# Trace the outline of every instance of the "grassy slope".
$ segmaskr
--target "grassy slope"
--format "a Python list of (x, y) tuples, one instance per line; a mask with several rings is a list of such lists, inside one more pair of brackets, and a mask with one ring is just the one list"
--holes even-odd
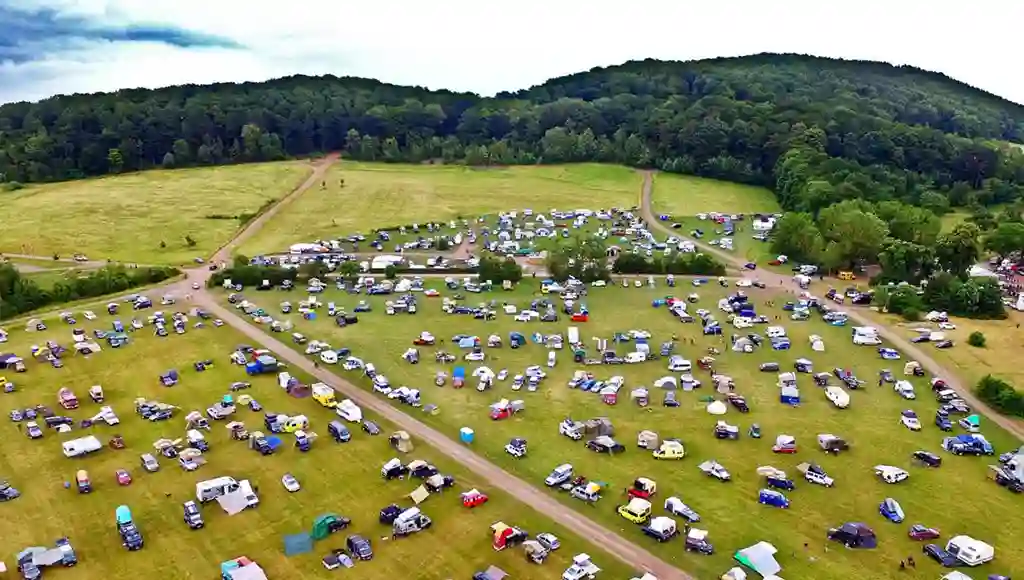
[[(0, 221), (17, 225), (0, 231), (0, 251), (47, 256), (55, 253), (66, 256), (79, 251), (95, 261), (108, 259), (141, 263), (183, 264), (198, 256), (206, 256), (229, 239), (240, 225), (236, 219), (214, 220), (205, 217), (212, 214), (235, 215), (255, 212), (269, 200), (279, 199), (301, 182), (310, 170), (305, 162), (283, 162), (193, 169), (148, 171), (126, 175), (28, 187), (7, 195), (0, 211)], [(190, 249), (183, 240), (189, 234), (198, 244)], [(168, 245), (164, 250), (158, 246), (162, 240)]]
[[(311, 554), (286, 559), (282, 552), (282, 536), (307, 530), (316, 516), (332, 511), (353, 518), (353, 530), (372, 539), (377, 555), (372, 563), (358, 565), (358, 577), (370, 580), (401, 577), (463, 578), (494, 563), (517, 577), (558, 578), (572, 554), (588, 549), (613, 577), (626, 578), (630, 571), (497, 490), (490, 489), (422, 445), (404, 459), (423, 458), (456, 477), (459, 483), (453, 492), (430, 498), (422, 507), (436, 521), (433, 530), (392, 543), (386, 528), (377, 523), (377, 510), (392, 502), (409, 505), (404, 496), (416, 486), (411, 482), (380, 482), (379, 465), (394, 455), (385, 438), (394, 429), (384, 424), (385, 435), (374, 439), (357, 430), (349, 444), (336, 445), (325, 436), (330, 415), (311, 400), (293, 400), (277, 387), (273, 376), (257, 377), (250, 392), (270, 410), (291, 414), (308, 413), (314, 430), (324, 435), (307, 455), (288, 448), (266, 459), (246, 449), (244, 443), (230, 441), (222, 423), (212, 424), (210, 463), (191, 475), (164, 458), (159, 473), (147, 474), (138, 467), (138, 458), (157, 437), (182, 437), (182, 414), (166, 422), (149, 423), (132, 414), (133, 398), (141, 396), (181, 406), (184, 411), (203, 408), (218, 400), (232, 381), (245, 379), (239, 367), (227, 365), (226, 354), (243, 340), (227, 327), (188, 331), (186, 335), (159, 339), (144, 330), (123, 350), (108, 349), (90, 358), (72, 357), (60, 371), (29, 361), (29, 373), (6, 376), (18, 384), (18, 392), (0, 397), (0, 413), (41, 403), (54, 406), (57, 385), (70, 386), (81, 398), (81, 409), (68, 413), (78, 421), (95, 413), (98, 406), (87, 399), (87, 387), (99, 383), (122, 420), (121, 426), (93, 428), (104, 441), (113, 433), (122, 433), (129, 447), (121, 452), (107, 449), (80, 461), (62, 458), (56, 439), (70, 439), (48, 430), (42, 440), (32, 441), (21, 435), (14, 423), (9, 424), (7, 441), (0, 449), (0, 474), (23, 492), (22, 498), (5, 505), (0, 531), (8, 556), (29, 545), (44, 545), (63, 535), (69, 535), (83, 563), (57, 575), (69, 579), (128, 577), (139, 568), (138, 558), (159, 558), (165, 577), (213, 577), (221, 561), (244, 554), (259, 561), (271, 578), (333, 578), (318, 562), (327, 549), (343, 545), (344, 535), (321, 542)], [(261, 507), (229, 518), (214, 504), (203, 508), (207, 528), (191, 532), (181, 521), (180, 503), (194, 495), (194, 482), (224, 474), (252, 479), (260, 487)], [(518, 549), (495, 554), (490, 550), (488, 526), (499, 519), (536, 532), (551, 530), (562, 538), (565, 547), (540, 568), (527, 563)], [(142, 555), (123, 551), (112, 523), (115, 506), (129, 504), (147, 542)], [(48, 320), (50, 330), (33, 335), (13, 326), (5, 351), (27, 354), (28, 345), (50, 338), (68, 344), (71, 330), (57, 320)], [(472, 512), (461, 507), (456, 491), (476, 486), (492, 495), (491, 503)], [(96, 489), (86, 496), (63, 488), (78, 469), (88, 469)], [(183, 377), (179, 386), (169, 389), (158, 386), (157, 375), (170, 368), (179, 368)], [(284, 472), (295, 473), (305, 488), (296, 494), (285, 493), (278, 480)], [(136, 480), (130, 487), (117, 487), (113, 473), (116, 468), (128, 468)], [(200, 374), (191, 369), (192, 361), (214, 357), (219, 366)], [(237, 415), (252, 429), (259, 427), (261, 415), (244, 410)], [(86, 328), (109, 327), (110, 317), (103, 316)]]
[[(329, 170), (326, 190), (312, 189), (284, 210), (256, 236), (241, 248), (241, 253), (248, 255), (286, 250), (289, 245), (324, 237), (425, 220), (446, 220), (461, 216), (471, 218), (487, 213), (516, 208), (531, 208), (540, 211), (552, 208), (631, 206), (636, 204), (641, 180), (635, 172), (624, 167), (589, 164), (561, 166), (538, 166), (480, 169), (457, 166), (399, 165), (356, 163), (345, 161)], [(343, 189), (339, 187), (339, 179), (346, 181)]]
[(653, 206), (654, 213), (663, 213), (678, 216), (692, 216), (703, 212), (736, 213), (773, 213), (782, 211), (770, 190), (764, 188), (698, 177), (660, 173), (655, 178)]
[[(739, 442), (716, 441), (710, 433), (714, 422), (698, 399), (711, 391), (679, 394), (683, 404), (679, 409), (662, 408), (657, 391), (651, 408), (640, 410), (628, 402), (628, 390), (667, 374), (662, 363), (594, 370), (599, 379), (620, 373), (628, 378), (619, 405), (610, 408), (593, 396), (564, 387), (574, 368), (564, 351), (540, 393), (514, 393), (502, 382), (493, 393), (479, 393), (474, 389), (433, 388), (431, 379), (439, 367), (430, 360), (433, 349), (422, 349), (427, 360), (415, 367), (398, 362), (400, 354), (422, 329), (444, 338), (459, 333), (507, 335), (510, 330), (564, 332), (564, 325), (522, 325), (505, 316), (491, 324), (440, 314), (438, 299), (427, 299), (416, 318), (382, 315), (383, 297), (374, 297), (375, 312), (360, 315), (360, 325), (339, 330), (330, 319), (295, 322), (302, 333), (348, 348), (376, 365), (395, 383), (424, 389), (425, 401), (440, 404), (441, 414), (426, 420), (454, 437), (462, 425), (477, 429), (477, 449), (512, 471), (539, 483), (552, 467), (568, 460), (579, 472), (610, 484), (607, 497), (592, 509), (561, 495), (567, 503), (584, 511), (701, 577), (711, 577), (728, 567), (731, 551), (764, 538), (778, 546), (785, 575), (826, 580), (852, 577), (899, 578), (898, 560), (915, 553), (923, 568), (934, 567), (920, 555), (920, 545), (905, 539), (906, 526), (885, 523), (877, 513), (878, 502), (888, 495), (901, 500), (909, 520), (939, 527), (945, 534), (972, 533), (997, 545), (998, 564), (985, 571), (1007, 573), (1024, 571), (1024, 560), (1008, 549), (1024, 531), (1016, 519), (990, 526), (994, 514), (1014, 509), (1020, 499), (986, 481), (987, 459), (948, 457), (941, 471), (911, 467), (909, 456), (916, 449), (938, 450), (941, 434), (930, 422), (936, 406), (924, 380), (915, 380), (920, 397), (911, 403), (874, 384), (878, 369), (888, 365), (901, 375), (902, 364), (880, 362), (873, 349), (849, 347), (849, 329), (829, 327), (820, 322), (785, 323), (794, 345), (790, 352), (776, 353), (766, 348), (752, 355), (727, 353), (718, 357), (717, 370), (732, 377), (753, 408), (751, 415), (728, 414), (724, 419), (740, 425), (744, 435)], [(661, 498), (677, 494), (701, 513), (720, 554), (708, 559), (683, 553), (679, 544), (654, 545), (613, 512), (622, 488), (640, 474), (659, 481)], [(699, 326), (675, 324), (663, 310), (650, 309), (650, 300), (666, 293), (685, 294), (694, 290), (688, 286), (673, 290), (599, 290), (585, 300), (592, 314), (591, 322), (579, 326), (584, 340), (634, 328), (651, 330), (655, 346), (675, 332), (682, 338), (680, 351), (695, 362), (715, 340), (699, 336)], [(809, 356), (822, 371), (838, 364), (855, 370), (869, 385), (853, 394), (851, 410), (836, 411), (805, 375), (800, 380), (804, 405), (794, 410), (778, 403), (774, 375), (757, 372), (758, 363), (773, 360), (787, 366), (798, 356)], [(756, 505), (757, 490), (764, 484), (753, 474), (756, 466), (771, 464), (793, 473), (799, 461), (819, 461), (839, 482), (833, 490), (802, 483), (790, 496), (794, 508), (781, 510)], [(578, 419), (604, 415), (611, 417), (628, 452), (616, 458), (596, 456), (557, 434), (557, 423), (568, 414)], [(868, 521), (880, 535), (881, 548), (870, 553), (843, 550), (824, 541), (825, 528), (850, 520)], [(663, 435), (683, 438), (689, 455), (679, 463), (660, 463), (632, 446), (636, 432), (651, 428)], [(533, 346), (518, 350), (489, 350), (488, 366), (514, 373), (544, 360), (543, 350)], [(487, 405), (503, 397), (524, 398), (528, 407), (522, 417), (497, 423), (487, 418)], [(838, 433), (851, 441), (855, 450), (841, 457), (826, 457), (814, 446), (817, 433)], [(903, 466), (912, 471), (911, 481), (894, 488), (873, 479), (872, 466), (881, 463)], [(735, 481), (727, 486), (703, 477), (695, 465), (713, 457), (733, 471)], [(796, 457), (775, 456), (769, 446), (779, 433), (795, 434), (803, 449)], [(531, 442), (530, 458), (516, 462), (505, 455), (502, 446), (513, 436), (526, 436)], [(897, 424), (900, 410), (916, 408), (926, 426), (922, 433), (912, 433)], [(471, 303), (490, 298), (522, 305), (532, 296), (528, 288), (512, 294), (473, 297)], [(985, 433), (1001, 451), (1016, 443), (1006, 433), (986, 427)], [(825, 354), (812, 354), (807, 346), (810, 333), (823, 335), (828, 349)], [(704, 286), (700, 305), (711, 309), (721, 291)], [(275, 309), (281, 293), (251, 295), (262, 306)], [(352, 307), (358, 298), (331, 292), (321, 299)], [(758, 441), (745, 437), (750, 422), (760, 422), (765, 437)], [(955, 493), (959, 499), (956, 510), (935, 499)]]

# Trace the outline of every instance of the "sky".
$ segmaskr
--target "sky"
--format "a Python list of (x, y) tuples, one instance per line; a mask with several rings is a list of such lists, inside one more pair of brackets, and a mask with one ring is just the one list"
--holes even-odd
[(681, 60), (771, 52), (787, 52), (908, 64), (945, 74), (1018, 103), (1024, 103), (1024, 75), (1017, 74), (1020, 23), (1024, 20), (1024, 2), (1017, 0), (977, 0), (971, 3), (910, 0), (738, 0), (709, 2), (697, 0), (519, 0), (512, 4), (474, 0), (310, 0), (287, 2), (265, 0), (0, 0), (0, 102), (43, 99), (52, 95), (193, 83), (260, 81), (292, 74), (362, 76), (393, 83), (487, 94), (530, 87), (553, 77), (645, 58)]

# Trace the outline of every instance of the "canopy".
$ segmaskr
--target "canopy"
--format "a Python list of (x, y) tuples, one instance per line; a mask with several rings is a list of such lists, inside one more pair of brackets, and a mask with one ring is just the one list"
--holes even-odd
[(749, 568), (762, 576), (769, 576), (774, 575), (781, 571), (781, 567), (775, 559), (774, 554), (778, 551), (773, 545), (767, 542), (761, 541), (747, 548), (742, 549), (734, 553), (734, 559), (741, 564)]
[(727, 406), (725, 403), (716, 400), (707, 405), (707, 413), (718, 416), (723, 415), (727, 412)]
[(132, 521), (132, 516), (129, 508), (125, 505), (121, 505), (116, 508), (115, 513), (116, 522), (119, 524), (123, 524), (128, 523)]

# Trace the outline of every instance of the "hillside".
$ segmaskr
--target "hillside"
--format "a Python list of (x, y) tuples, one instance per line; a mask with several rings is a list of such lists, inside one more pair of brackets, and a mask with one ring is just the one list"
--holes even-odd
[(487, 99), (471, 94), (395, 86), (367, 79), (299, 76), (258, 83), (188, 86), (57, 97), (33, 104), (21, 103), (0, 106), (0, 173), (6, 181), (29, 182), (57, 180), (150, 168), (279, 159), (341, 149), (352, 159), (387, 161), (443, 160), (477, 165), (604, 161), (770, 186), (776, 189), (783, 207), (815, 211), (844, 199), (898, 199), (917, 204), (927, 192), (935, 192), (953, 205), (1007, 203), (1024, 195), (1024, 155), (993, 142), (1024, 142), (1024, 108), (935, 73), (877, 63), (765, 54), (747, 57), (689, 62), (642, 61), (562, 77), (532, 88)]

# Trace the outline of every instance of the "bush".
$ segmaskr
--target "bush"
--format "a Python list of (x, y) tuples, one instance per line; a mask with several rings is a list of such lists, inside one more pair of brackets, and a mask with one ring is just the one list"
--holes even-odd
[(485, 256), (480, 260), (480, 264), (477, 270), (478, 276), (481, 281), (490, 281), (496, 284), (500, 284), (506, 280), (516, 283), (522, 279), (523, 275), (522, 269), (514, 259), (510, 258), (501, 258), (493, 256)]
[(612, 267), (613, 272), (619, 274), (664, 274), (710, 276), (720, 276), (726, 273), (725, 266), (708, 254), (700, 253), (676, 253), (667, 257), (659, 256), (649, 258), (631, 252), (619, 254)]
[(70, 280), (56, 282), (49, 290), (43, 290), (32, 280), (24, 277), (10, 264), (0, 265), (0, 295), (4, 296), (0, 304), (0, 319), (9, 318), (44, 307), (125, 291), (141, 286), (162, 282), (180, 274), (179, 270), (170, 267), (154, 268), (126, 268), (122, 266), (109, 266), (92, 271), (89, 275)]
[(986, 344), (986, 338), (984, 334), (978, 331), (975, 331), (970, 334), (967, 341), (969, 345), (979, 348), (984, 348)]
[[(874, 300), (884, 311), (895, 314), (904, 316), (907, 320), (916, 321), (920, 319), (921, 313), (926, 307), (913, 287), (903, 286), (901, 287), (883, 287), (876, 292)], [(907, 311), (913, 311), (912, 318), (908, 318)]]
[(974, 390), (977, 396), (994, 408), (1005, 414), (1013, 416), (1024, 417), (1024, 396), (1009, 384), (1002, 380), (987, 374), (978, 384)]
[(916, 322), (920, 321), (922, 317), (920, 310), (911, 307), (902, 311), (901, 316), (907, 321), (912, 322)]

